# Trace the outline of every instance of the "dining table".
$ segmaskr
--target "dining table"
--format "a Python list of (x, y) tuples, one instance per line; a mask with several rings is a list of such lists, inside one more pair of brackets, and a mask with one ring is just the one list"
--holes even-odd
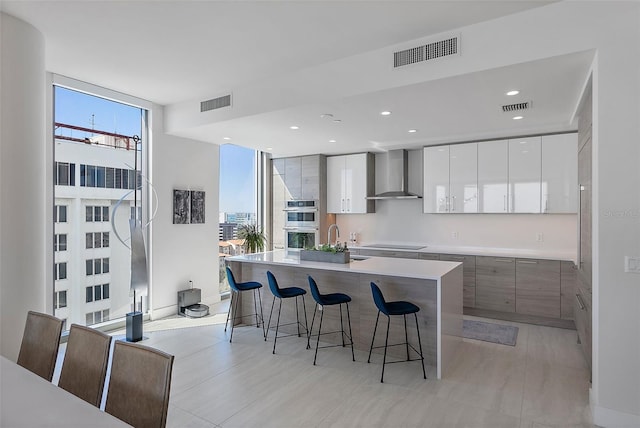
[(35, 374), (3, 356), (0, 356), (0, 427), (4, 428), (27, 427), (31, 428), (42, 427), (59, 427), (76, 428), (105, 427), (114, 428), (131, 426)]

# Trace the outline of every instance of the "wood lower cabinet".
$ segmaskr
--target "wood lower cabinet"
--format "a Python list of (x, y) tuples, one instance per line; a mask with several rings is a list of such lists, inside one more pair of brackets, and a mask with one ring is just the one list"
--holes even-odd
[(582, 272), (578, 272), (577, 279), (577, 286), (575, 294), (574, 318), (579, 341), (581, 345), (589, 367), (592, 367), (592, 296), (590, 288), (586, 282), (588, 280), (582, 274)]
[(419, 255), (415, 252), (407, 251), (381, 250), (382, 249), (359, 249), (358, 254), (364, 256), (387, 257), (394, 258), (398, 258), (417, 259)]
[(464, 255), (440, 254), (440, 260), (444, 261), (463, 262), (463, 306), (472, 308), (476, 306), (476, 256)]
[(424, 260), (440, 260), (440, 256), (439, 254), (427, 253), (418, 253), (418, 258)]
[(561, 319), (574, 319), (574, 307), (575, 295), (577, 287), (577, 268), (574, 262), (567, 261), (562, 261), (560, 266), (561, 270), (560, 289), (560, 297)]
[(560, 307), (560, 262), (552, 260), (520, 259), (516, 259), (516, 312), (520, 314), (559, 318), (561, 314)]
[(476, 256), (476, 308), (506, 312), (515, 312), (516, 308), (515, 258), (497, 257)]

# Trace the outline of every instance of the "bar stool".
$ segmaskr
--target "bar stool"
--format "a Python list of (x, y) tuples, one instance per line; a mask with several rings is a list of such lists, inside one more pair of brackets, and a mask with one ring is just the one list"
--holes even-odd
[[(313, 364), (316, 365), (317, 354), (319, 347), (319, 339), (322, 334), (331, 334), (340, 332), (342, 340), (342, 347), (346, 347), (345, 340), (345, 336), (349, 339), (351, 348), (352, 360), (355, 361), (353, 345), (353, 339), (350, 320), (349, 306), (348, 303), (352, 300), (350, 296), (340, 293), (320, 294), (318, 287), (314, 279), (308, 275), (308, 280), (312, 296), (316, 302), (310, 331), (309, 331), (307, 348), (311, 347), (309, 342), (312, 332), (318, 305), (322, 306), (320, 321), (317, 337), (316, 347)], [(324, 312), (326, 307), (335, 305), (339, 305), (340, 313), (340, 331), (336, 331), (321, 333)], [(349, 334), (347, 335), (344, 330), (342, 308), (342, 304), (346, 305)], [(341, 346), (339, 345), (326, 345), (321, 348)]]
[[(283, 326), (294, 324), (297, 324), (297, 336), (300, 337), (300, 326), (304, 327), (307, 337), (309, 333), (304, 296), (307, 291), (299, 287), (290, 287), (280, 288), (276, 279), (272, 272), (267, 271), (268, 282), (271, 291), (274, 296), (265, 335), (265, 342), (267, 339), (268, 333), (271, 326), (271, 319), (276, 298), (280, 299), (275, 335), (274, 339), (273, 354), (275, 354), (276, 346), (280, 324), (280, 317), (283, 299), (295, 298), (296, 310), (296, 323), (291, 323), (283, 324)], [(302, 296), (305, 324), (303, 325), (299, 322), (298, 301), (298, 296)], [(282, 335), (279, 337), (288, 337), (294, 334), (288, 334), (286, 335)]]
[[(369, 364), (373, 347), (380, 313), (382, 312), (388, 318), (386, 335), (384, 349), (383, 364), (382, 368), (381, 383), (383, 383), (384, 373), (384, 368), (385, 364), (400, 362), (417, 361), (419, 358), (411, 359), (409, 353), (409, 347), (419, 355), (422, 365), (423, 376), (426, 380), (426, 374), (424, 366), (424, 359), (421, 342), (417, 317), (417, 313), (421, 309), (411, 302), (401, 301), (386, 302), (382, 293), (375, 283), (371, 281), (371, 288), (374, 301), (378, 311), (368, 359)], [(391, 345), (388, 344), (390, 316), (402, 315), (404, 319), (405, 337), (405, 342)], [(415, 318), (419, 345), (419, 351), (409, 344), (408, 339), (406, 315), (413, 313)], [(407, 360), (386, 362), (387, 347), (392, 346), (406, 345)], [(374, 348), (380, 348), (383, 346), (378, 346)]]
[[(231, 300), (224, 331), (226, 332), (233, 304), (235, 303), (235, 308), (232, 310), (234, 315), (232, 320), (231, 327), (230, 343), (232, 342), (235, 320), (254, 315), (255, 314), (251, 314), (236, 316), (239, 304), (239, 293), (245, 291), (253, 291), (253, 297), (256, 322), (256, 328), (260, 327), (260, 322), (262, 323), (263, 329), (263, 336), (265, 336), (263, 315), (261, 299), (259, 289), (263, 287), (261, 283), (252, 281), (248, 282), (236, 282), (235, 278), (229, 267), (226, 267), (226, 272), (229, 284), (232, 292), (231, 295)], [(256, 293), (260, 306), (260, 319), (258, 319), (258, 314), (256, 302)]]

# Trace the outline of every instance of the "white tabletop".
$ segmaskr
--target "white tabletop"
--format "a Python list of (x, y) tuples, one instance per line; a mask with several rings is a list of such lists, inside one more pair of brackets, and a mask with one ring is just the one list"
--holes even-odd
[(0, 355), (0, 427), (6, 428), (23, 427), (66, 427), (70, 428), (81, 427), (129, 427), (129, 425), (40, 377)]
[(299, 253), (294, 251), (277, 250), (267, 252), (230, 257), (226, 260), (260, 264), (298, 266), (302, 268), (382, 275), (434, 280), (439, 280), (446, 274), (461, 264), (454, 262), (378, 257), (371, 256), (365, 260), (355, 260), (348, 263), (329, 263), (300, 260)]

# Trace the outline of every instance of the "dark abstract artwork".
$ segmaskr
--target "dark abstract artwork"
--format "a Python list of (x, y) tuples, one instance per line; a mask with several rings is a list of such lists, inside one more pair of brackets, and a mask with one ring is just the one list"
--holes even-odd
[(188, 224), (190, 219), (190, 191), (186, 190), (177, 190), (173, 189), (173, 224)]
[(192, 224), (201, 224), (205, 223), (205, 191), (191, 191), (191, 206), (191, 215), (190, 219)]

